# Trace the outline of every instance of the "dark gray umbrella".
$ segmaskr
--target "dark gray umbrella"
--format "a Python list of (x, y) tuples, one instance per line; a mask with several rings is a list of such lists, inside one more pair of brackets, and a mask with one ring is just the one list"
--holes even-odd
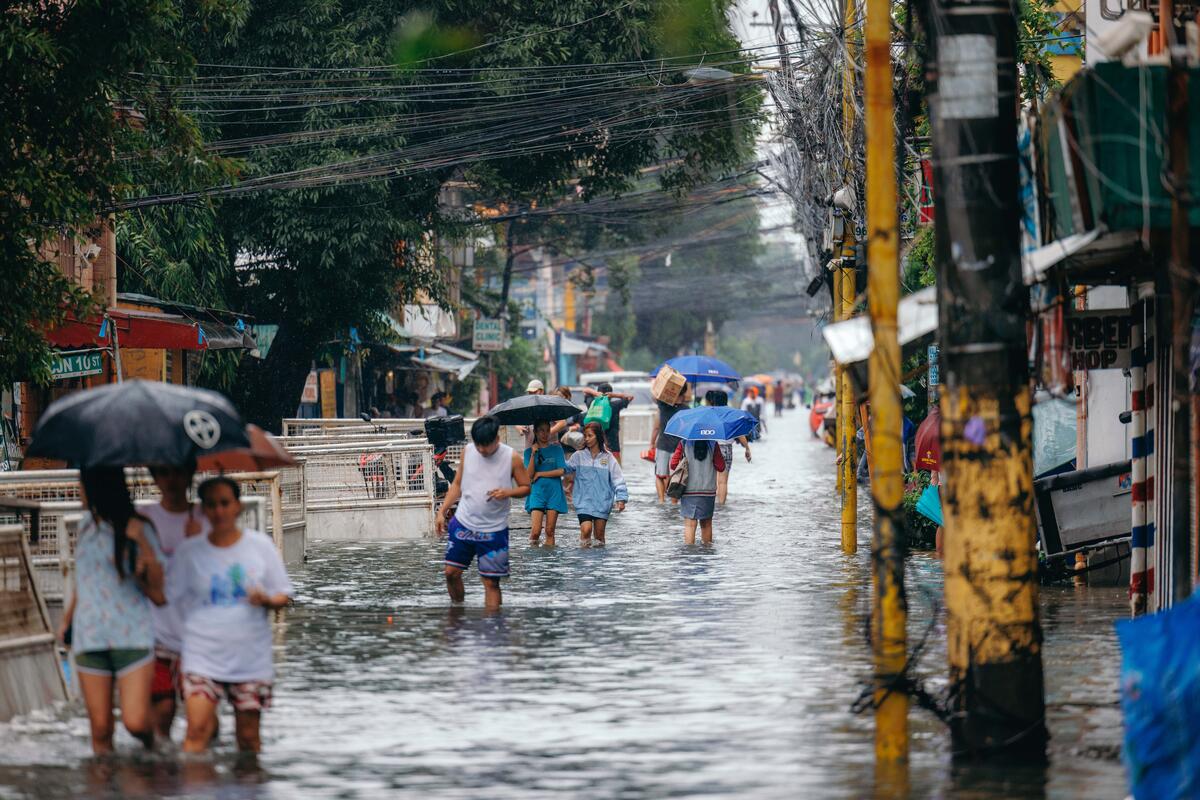
[(150, 381), (130, 380), (72, 394), (51, 404), (38, 422), (26, 455), (60, 459), (78, 467), (162, 464), (181, 465), (223, 450), (251, 447), (244, 425), (235, 407), (222, 395), (212, 391)]
[(504, 425), (532, 425), (540, 421), (556, 421), (569, 418), (581, 413), (581, 409), (563, 397), (556, 395), (540, 395), (526, 394), (501, 403), (489, 410), (488, 414), (497, 418)]

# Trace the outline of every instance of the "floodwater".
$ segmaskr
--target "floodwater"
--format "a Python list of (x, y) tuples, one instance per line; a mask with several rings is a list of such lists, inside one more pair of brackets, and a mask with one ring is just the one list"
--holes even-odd
[[(859, 555), (840, 554), (831, 452), (810, 437), (800, 411), (778, 420), (748, 466), (738, 454), (729, 506), (717, 512), (714, 547), (684, 547), (677, 512), (655, 506), (649, 464), (630, 463), (631, 503), (610, 525), (607, 548), (581, 549), (567, 517), (554, 550), (528, 548), (524, 532), (513, 531), (513, 567), (501, 613), (487, 615), (472, 572), (466, 608), (449, 608), (441, 582), (439, 543), (313, 545), (307, 565), (294, 571), (299, 601), (278, 631), (276, 705), (264, 718), (264, 754), (256, 770), (238, 764), (232, 754), (230, 719), (222, 719), (223, 740), (213, 764), (182, 764), (176, 755), (137, 756), (131, 738), (119, 739), (123, 755), (110, 764), (91, 762), (82, 710), (71, 707), (0, 726), (0, 797), (198, 797), (231, 798), (371, 797), (624, 798), (698, 797), (781, 798), (943, 797), (950, 798), (1123, 798), (1127, 787), (1118, 754), (1122, 729), (1117, 694), (1119, 652), (1111, 622), (1125, 612), (1122, 589), (1044, 589), (1045, 658), (1052, 750), (1049, 766), (970, 767), (953, 764), (946, 729), (926, 711), (912, 710), (912, 759), (907, 779), (875, 779), (871, 719), (849, 711), (870, 669), (863, 624), (869, 601), (867, 502), (863, 499)], [(933, 691), (944, 687), (944, 628), (937, 607), (941, 593), (940, 564), (921, 552), (909, 562), (910, 641), (930, 631), (919, 671)]]

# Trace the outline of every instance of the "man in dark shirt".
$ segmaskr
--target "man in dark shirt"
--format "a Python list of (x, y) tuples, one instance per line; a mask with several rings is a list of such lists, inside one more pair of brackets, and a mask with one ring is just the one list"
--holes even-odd
[(614, 392), (611, 383), (600, 383), (596, 389), (585, 387), (582, 392), (590, 398), (604, 396), (608, 398), (611, 411), (610, 421), (605, 431), (605, 439), (607, 447), (614, 455), (618, 463), (622, 463), (620, 431), (620, 412), (629, 406), (633, 399), (633, 395)]
[(659, 413), (651, 438), (655, 445), (655, 467), (656, 489), (659, 502), (663, 503), (667, 499), (666, 490), (670, 474), (670, 459), (680, 440), (678, 437), (664, 433), (667, 424), (676, 413), (689, 407), (691, 398), (691, 385), (687, 384), (674, 405), (656, 400)]

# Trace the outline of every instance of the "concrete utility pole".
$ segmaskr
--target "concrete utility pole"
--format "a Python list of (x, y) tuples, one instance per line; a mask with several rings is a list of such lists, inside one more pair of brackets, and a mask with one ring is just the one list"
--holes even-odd
[(899, 384), (901, 365), (897, 326), (899, 292), (898, 225), (895, 159), (894, 95), (891, 50), (891, 0), (867, 0), (865, 92), (868, 299), (874, 344), (869, 360), (869, 380), (872, 475), (871, 486), (874, 503), (873, 559), (874, 597), (872, 624), (875, 664), (875, 734), (876, 760), (885, 764), (905, 761), (908, 756), (908, 695), (888, 688), (903, 674), (907, 656), (906, 636), (907, 606), (904, 585), (904, 519), (902, 506), (904, 492), (902, 412)]
[[(838, 450), (842, 460), (839, 472), (839, 487), (841, 502), (841, 539), (843, 551), (848, 554), (857, 553), (857, 487), (856, 404), (849, 369), (838, 366), (838, 414)], [(842, 91), (843, 133), (845, 148), (844, 185), (852, 189), (854, 181), (853, 145), (856, 114), (856, 53), (854, 28), (857, 24), (856, 0), (845, 0), (844, 35), (846, 59)], [(848, 319), (853, 315), (856, 286), (854, 220), (852, 210), (844, 212), (844, 236), (835, 286), (838, 321)]]
[(1189, 194), (1188, 111), (1189, 76), (1187, 39), (1184, 26), (1175, 24), (1172, 0), (1163, 0), (1159, 11), (1170, 58), (1167, 91), (1167, 114), (1169, 187), (1172, 195), (1171, 240), (1167, 279), (1161, 289), (1170, 292), (1159, 304), (1161, 319), (1169, 322), (1172, 366), (1171, 407), (1171, 496), (1162, 500), (1170, 503), (1171, 569), (1170, 582), (1162, 585), (1171, 591), (1170, 603), (1182, 602), (1192, 593), (1192, 535), (1191, 493), (1192, 403), (1189, 364), (1197, 275), (1189, 261), (1189, 210), (1192, 200)]
[(1025, 757), (1044, 758), (1047, 735), (1045, 726), (1031, 450), (1031, 395), (1028, 383), (1025, 324), (1029, 304), (1020, 261), (1017, 125), (1016, 23), (1013, 3), (928, 1), (926, 30), (930, 31), (932, 63), (927, 71), (932, 128), (937, 278), (943, 388), (941, 395), (943, 469), (947, 478), (941, 490), (946, 529), (944, 564), (949, 662), (954, 714), (952, 729), (955, 749), (977, 755), (1018, 752)]

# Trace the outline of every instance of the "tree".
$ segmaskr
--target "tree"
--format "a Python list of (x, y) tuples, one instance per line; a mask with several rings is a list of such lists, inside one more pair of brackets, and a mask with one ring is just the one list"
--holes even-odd
[[(209, 296), (281, 327), (265, 362), (242, 361), (233, 391), (247, 418), (269, 426), (292, 410), (305, 373), (320, 348), (346, 340), (349, 329), (378, 330), (380, 313), (422, 293), (444, 303), (443, 270), (429, 236), (460, 230), (463, 223), (443, 218), (437, 203), (440, 186), (453, 175), (468, 182), (482, 199), (528, 210), (576, 191), (585, 198), (628, 189), (645, 166), (662, 163), (661, 185), (680, 190), (741, 159), (753, 134), (744, 121), (758, 112), (749, 88), (697, 89), (677, 67), (631, 75), (628, 66), (617, 70), (618, 89), (608, 93), (577, 89), (614, 76), (612, 65), (669, 57), (677, 44), (692, 54), (735, 49), (725, 18), (727, 0), (635, 0), (615, 7), (603, 0), (549, 6), (529, 0), (442, 0), (421, 14), (401, 14), (381, 0), (258, 0), (235, 41), (204, 42), (204, 62), (225, 65), (180, 90), (215, 151), (238, 160), (237, 183), (215, 189), (214, 220), (181, 233), (219, 233), (221, 244), (202, 251), (161, 232), (170, 219), (150, 219), (157, 232), (136, 231), (139, 242), (171, 242), (163, 260), (188, 261), (188, 271)], [(551, 229), (551, 222), (531, 217), (514, 226), (521, 242)], [(651, 111), (665, 106), (686, 117), (688, 123), (667, 127)], [(558, 77), (530, 79), (539, 69), (567, 67)], [(556, 223), (552, 235), (570, 238), (578, 233)], [(148, 283), (165, 286), (170, 275), (159, 270)], [(194, 183), (174, 188), (182, 195), (203, 186)], [(216, 256), (222, 265), (196, 269)]]
[(10, 4), (0, 19), (0, 93), (5, 97), (4, 114), (0, 116), (0, 256), (4, 263), (5, 291), (0, 294), (0, 384), (20, 380), (48, 381), (50, 352), (44, 333), (70, 310), (83, 314), (90, 298), (69, 282), (39, 250), (60, 235), (93, 226), (135, 183), (138, 165), (166, 165), (186, 173), (196, 160), (203, 161), (200, 137), (189, 119), (179, 114), (170, 92), (161, 80), (148, 76), (160, 62), (184, 72), (192, 65), (191, 43), (236, 27), (243, 9), (239, 0), (80, 0), (71, 3), (21, 2)]

